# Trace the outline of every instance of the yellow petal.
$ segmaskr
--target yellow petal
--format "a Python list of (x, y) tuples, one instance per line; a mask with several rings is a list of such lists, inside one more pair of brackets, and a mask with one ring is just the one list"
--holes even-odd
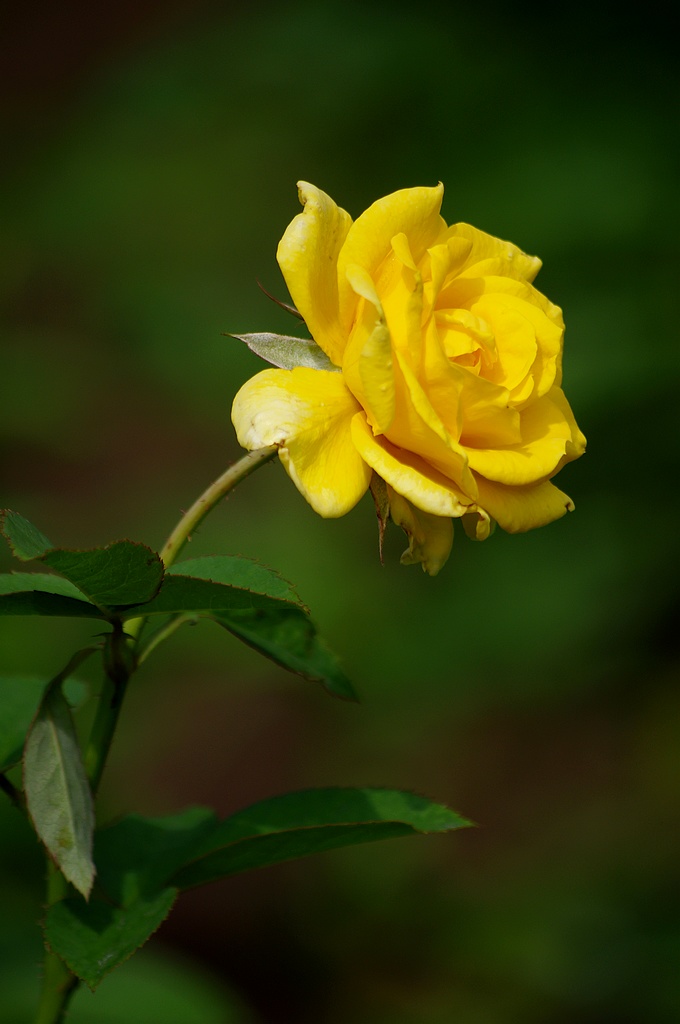
[(571, 438), (564, 457), (558, 467), (558, 470), (564, 464), (577, 458), (586, 452), (586, 439), (577, 424), (572, 410), (563, 392), (560, 388), (556, 387), (549, 392), (550, 399), (558, 406), (565, 420), (569, 425), (571, 432)]
[[(396, 408), (394, 420), (388, 432), (390, 443), (419, 455), (456, 484), (462, 492), (473, 497), (477, 494), (475, 481), (468, 467), (466, 452), (446, 427), (433, 406), (428, 393), (419, 382), (402, 354), (395, 351), (395, 386)], [(452, 420), (457, 416), (457, 390), (450, 389), (449, 400), (452, 406)]]
[(551, 483), (545, 482), (532, 486), (514, 487), (489, 481), (480, 476), (478, 480), (479, 495), (478, 504), (506, 531), (510, 533), (524, 532), (547, 524), (561, 517), (568, 511), (573, 511), (574, 505), (570, 498)]
[(460, 520), (468, 537), (473, 540), (478, 541), (482, 541), (488, 538), (495, 528), (495, 521), (491, 520), (489, 514), (481, 508), (477, 508), (475, 512), (464, 515)]
[(449, 237), (446, 241), (430, 248), (423, 263), (423, 271), (424, 277), (431, 285), (429, 292), (430, 304), (427, 309), (428, 313), (436, 303), (440, 292), (447, 278), (453, 274), (457, 274), (465, 263), (472, 244), (464, 238)]
[(471, 247), (464, 265), (465, 269), (473, 267), (483, 261), (494, 258), (505, 261), (509, 268), (509, 272), (528, 281), (532, 281), (542, 266), (540, 259), (525, 254), (514, 244), (494, 237), (466, 223), (459, 223), (450, 227), (447, 237), (465, 239), (471, 243)]
[(366, 463), (400, 494), (418, 508), (438, 516), (459, 517), (475, 507), (470, 499), (459, 490), (452, 482), (417, 455), (394, 446), (383, 436), (374, 436), (363, 414), (359, 413), (352, 420), (352, 438), (359, 453)]
[(341, 329), (338, 312), (338, 286), (337, 267), (338, 255), (345, 240), (352, 222), (351, 217), (326, 194), (309, 183), (298, 182), (299, 196), (304, 209), (290, 224), (278, 246), (277, 259), (294, 303), (304, 319), (314, 339), (336, 365), (340, 365), (346, 341), (346, 333)]
[(423, 570), (433, 577), (439, 572), (449, 557), (453, 540), (453, 524), (451, 518), (432, 515), (417, 508), (388, 486), (391, 519), (403, 529), (409, 538), (409, 547), (401, 556), (401, 564), (422, 564)]
[[(424, 389), (433, 407), (452, 436), (459, 437), (460, 448), (505, 446), (521, 441), (519, 414), (509, 406), (509, 393), (506, 389), (485, 379), (468, 367), (459, 365), (448, 358), (440, 340), (441, 332), (438, 325), (431, 321), (425, 333), (425, 356), (422, 377)], [(449, 339), (450, 332), (444, 330), (445, 339)]]
[(351, 264), (361, 265), (377, 283), (378, 291), (382, 296), (380, 267), (386, 257), (394, 257), (391, 246), (392, 239), (401, 233), (406, 234), (414, 260), (418, 264), (428, 246), (432, 246), (447, 227), (439, 215), (443, 192), (442, 184), (434, 188), (421, 187), (401, 190), (377, 201), (352, 224), (338, 259), (338, 270), (340, 317), (348, 331), (356, 305), (355, 294), (346, 279), (346, 268)]
[[(538, 344), (535, 328), (531, 318), (526, 317), (524, 309), (517, 309), (515, 305), (507, 301), (505, 295), (483, 294), (472, 307), (473, 314), (486, 322), (492, 331), (496, 345), (496, 361), (481, 372), (488, 379), (512, 392), (522, 387), (528, 379), (530, 388), (528, 395), (533, 391), (534, 381), (528, 377), (538, 355)], [(547, 319), (543, 316), (546, 326), (552, 327)], [(512, 394), (512, 398), (517, 401), (517, 394)]]
[(572, 442), (573, 415), (567, 420), (563, 408), (551, 400), (552, 392), (523, 409), (520, 415), (521, 442), (511, 447), (492, 449), (468, 447), (467, 452), (470, 468), (490, 480), (514, 486), (536, 483), (553, 475)]
[(416, 264), (406, 235), (402, 232), (391, 239), (391, 247), (396, 258), (393, 262), (395, 271), (392, 282), (383, 282), (381, 297), (394, 348), (408, 354), (410, 362), (416, 373), (420, 367), (422, 350), (423, 310), (423, 277)]
[(235, 397), (232, 412), (232, 419), (240, 445), (251, 450), (270, 445), (278, 445), (280, 459), (294, 483), (316, 512), (327, 519), (344, 515), (356, 504), (368, 488), (372, 472), (358, 453), (351, 439), (351, 420), (360, 408), (339, 373), (297, 367), (291, 371), (275, 369), (262, 371), (243, 386)]
[(395, 391), (391, 339), (380, 300), (371, 277), (361, 266), (351, 264), (347, 269), (347, 278), (357, 295), (364, 299), (361, 322), (356, 328), (346, 349), (343, 364), (343, 372), (346, 382), (366, 412), (375, 432), (386, 432), (393, 420), (395, 411)]

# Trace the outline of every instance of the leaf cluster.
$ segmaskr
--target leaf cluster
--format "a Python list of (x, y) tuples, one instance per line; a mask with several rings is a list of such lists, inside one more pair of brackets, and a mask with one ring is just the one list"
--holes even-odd
[[(0, 678), (0, 777), (27, 811), (37, 833), (69, 887), (48, 908), (44, 923), (45, 944), (73, 974), (94, 989), (106, 974), (133, 954), (165, 920), (180, 891), (249, 870), (336, 848), (387, 838), (456, 829), (470, 824), (450, 809), (413, 794), (387, 789), (319, 789), (286, 794), (265, 800), (220, 821), (210, 809), (196, 808), (158, 819), (133, 814), (107, 827), (96, 829), (93, 792), (98, 776), (81, 752), (71, 710), (82, 700), (82, 687), (71, 677), (83, 659), (100, 649), (115, 701), (139, 661), (183, 622), (205, 616), (284, 668), (323, 685), (331, 695), (355, 700), (354, 691), (335, 658), (319, 637), (308, 612), (291, 585), (277, 573), (247, 558), (223, 555), (189, 559), (166, 569), (158, 553), (128, 539), (86, 552), (58, 549), (26, 519), (8, 510), (0, 515), (1, 530), (19, 561), (38, 561), (41, 571), (0, 573), (0, 614), (84, 617), (102, 621), (112, 627), (103, 643), (76, 653), (64, 670), (47, 684), (32, 678)], [(158, 623), (146, 645), (135, 648), (124, 631), (137, 632), (130, 620)], [(23, 759), (23, 794), (17, 792), (4, 774)]]
[(346, 699), (357, 699), (352, 687), (337, 660), (319, 636), (307, 609), (288, 582), (273, 570), (243, 556), (219, 555), (185, 560), (165, 569), (158, 553), (143, 544), (124, 539), (101, 548), (79, 551), (55, 548), (43, 534), (16, 512), (1, 512), (1, 529), (15, 556), (22, 562), (36, 560), (53, 572), (13, 572), (0, 574), (0, 615), (36, 615), (90, 618), (122, 623), (142, 617), (165, 627), (169, 618), (183, 616), (208, 618), (275, 662), (310, 681), (319, 682), (333, 695)]

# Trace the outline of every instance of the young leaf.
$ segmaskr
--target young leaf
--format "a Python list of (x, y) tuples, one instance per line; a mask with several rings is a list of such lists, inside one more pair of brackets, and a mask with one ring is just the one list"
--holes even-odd
[(105, 614), (94, 605), (87, 601), (81, 591), (73, 584), (59, 576), (39, 573), (9, 573), (0, 575), (0, 614), (13, 615), (36, 615), (104, 618)]
[[(45, 679), (31, 676), (0, 676), (0, 772), (20, 762), (27, 732), (34, 717), (45, 689)], [(87, 694), (86, 684), (71, 678), (64, 685), (64, 692), (71, 707), (79, 705)]]
[(193, 861), (177, 872), (169, 881), (181, 888), (188, 888), (243, 871), (349, 845), (417, 833), (445, 832), (471, 824), (449, 809), (417, 795), (389, 789), (336, 789), (312, 790), (287, 794), (259, 803), (225, 820), (203, 842), (195, 853)]
[(354, 701), (358, 699), (351, 683), (342, 670), (335, 655), (330, 651), (317, 633), (314, 623), (302, 609), (290, 606), (269, 610), (263, 609), (213, 613), (212, 618), (237, 637), (284, 668), (295, 673), (312, 682), (320, 682), (331, 695)]
[(44, 925), (45, 939), (52, 951), (65, 961), (70, 970), (94, 989), (104, 976), (131, 956), (151, 936), (167, 917), (177, 896), (177, 889), (168, 887), (147, 898), (139, 899), (125, 909), (94, 899), (89, 904), (75, 898), (60, 901), (49, 908)]
[(242, 335), (232, 334), (228, 336), (244, 342), (253, 352), (272, 365), (289, 370), (299, 367), (305, 367), (329, 371), (339, 371), (339, 367), (335, 366), (323, 350), (313, 340), (269, 333), (255, 333)]
[(92, 859), (92, 844), (94, 825), (93, 803), (69, 707), (62, 693), (61, 682), (57, 680), (49, 686), (27, 736), (24, 757), (24, 786), (28, 809), (38, 835), (66, 878), (88, 899), (95, 871)]

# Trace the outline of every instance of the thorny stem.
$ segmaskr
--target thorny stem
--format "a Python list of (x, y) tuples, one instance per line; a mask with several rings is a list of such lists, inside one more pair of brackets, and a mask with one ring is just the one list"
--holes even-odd
[(211, 484), (184, 515), (170, 535), (160, 555), (166, 567), (172, 564), (190, 536), (214, 506), (239, 483), (262, 465), (271, 460), (278, 452), (278, 446), (271, 446), (249, 452)]

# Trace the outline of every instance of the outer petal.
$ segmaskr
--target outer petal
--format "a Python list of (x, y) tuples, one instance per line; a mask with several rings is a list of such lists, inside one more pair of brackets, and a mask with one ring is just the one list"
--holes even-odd
[(403, 529), (409, 538), (409, 547), (401, 556), (401, 564), (416, 564), (421, 563), (424, 571), (433, 576), (439, 572), (448, 559), (453, 541), (453, 523), (451, 518), (436, 516), (418, 509), (388, 486), (391, 519)]
[(471, 249), (464, 265), (467, 269), (482, 261), (492, 258), (498, 258), (507, 261), (511, 268), (509, 272), (528, 281), (532, 281), (540, 269), (542, 264), (537, 257), (528, 256), (512, 243), (501, 240), (465, 223), (458, 223), (449, 229), (448, 236), (452, 238), (463, 238), (471, 242)]
[(552, 398), (552, 392), (525, 408), (521, 414), (521, 442), (511, 447), (491, 449), (469, 447), (467, 451), (470, 468), (488, 479), (515, 486), (530, 484), (546, 479), (553, 474), (568, 450), (572, 449), (572, 425), (576, 426), (572, 416), (567, 420), (563, 409)]
[(559, 407), (572, 432), (571, 441), (567, 446), (566, 454), (560, 465), (578, 458), (586, 452), (586, 438), (578, 426), (575, 420), (574, 415), (563, 391), (560, 388), (556, 387), (551, 390), (550, 395), (551, 400)]
[(347, 334), (341, 330), (338, 313), (337, 259), (351, 224), (351, 217), (324, 192), (305, 182), (298, 182), (299, 196), (304, 209), (290, 224), (279, 244), (277, 258), (294, 303), (304, 319), (314, 339), (336, 365), (341, 364)]
[(476, 508), (473, 502), (449, 480), (420, 457), (410, 452), (402, 450), (391, 444), (383, 435), (375, 438), (363, 414), (357, 414), (352, 421), (352, 439), (362, 458), (396, 491), (418, 508), (438, 516), (458, 517)]
[(575, 509), (572, 500), (551, 483), (546, 482), (532, 486), (514, 487), (488, 481), (478, 476), (479, 499), (478, 503), (506, 531), (510, 533), (524, 532), (547, 524), (563, 516), (566, 512)]
[(249, 449), (278, 444), (281, 462), (300, 491), (316, 512), (327, 518), (342, 516), (356, 504), (368, 488), (372, 472), (358, 453), (351, 439), (351, 421), (359, 407), (339, 373), (299, 368), (292, 370), (265, 370), (247, 382), (236, 395), (232, 410), (232, 418), (240, 445)]
[(340, 303), (340, 315), (345, 328), (349, 329), (355, 305), (355, 295), (344, 274), (349, 264), (359, 264), (373, 277), (381, 294), (381, 283), (378, 271), (382, 262), (388, 255), (393, 258), (391, 240), (402, 232), (407, 237), (414, 260), (418, 263), (429, 246), (433, 245), (447, 227), (439, 215), (443, 193), (443, 185), (433, 188), (421, 187), (401, 190), (377, 201), (353, 223), (338, 259), (338, 279)]

